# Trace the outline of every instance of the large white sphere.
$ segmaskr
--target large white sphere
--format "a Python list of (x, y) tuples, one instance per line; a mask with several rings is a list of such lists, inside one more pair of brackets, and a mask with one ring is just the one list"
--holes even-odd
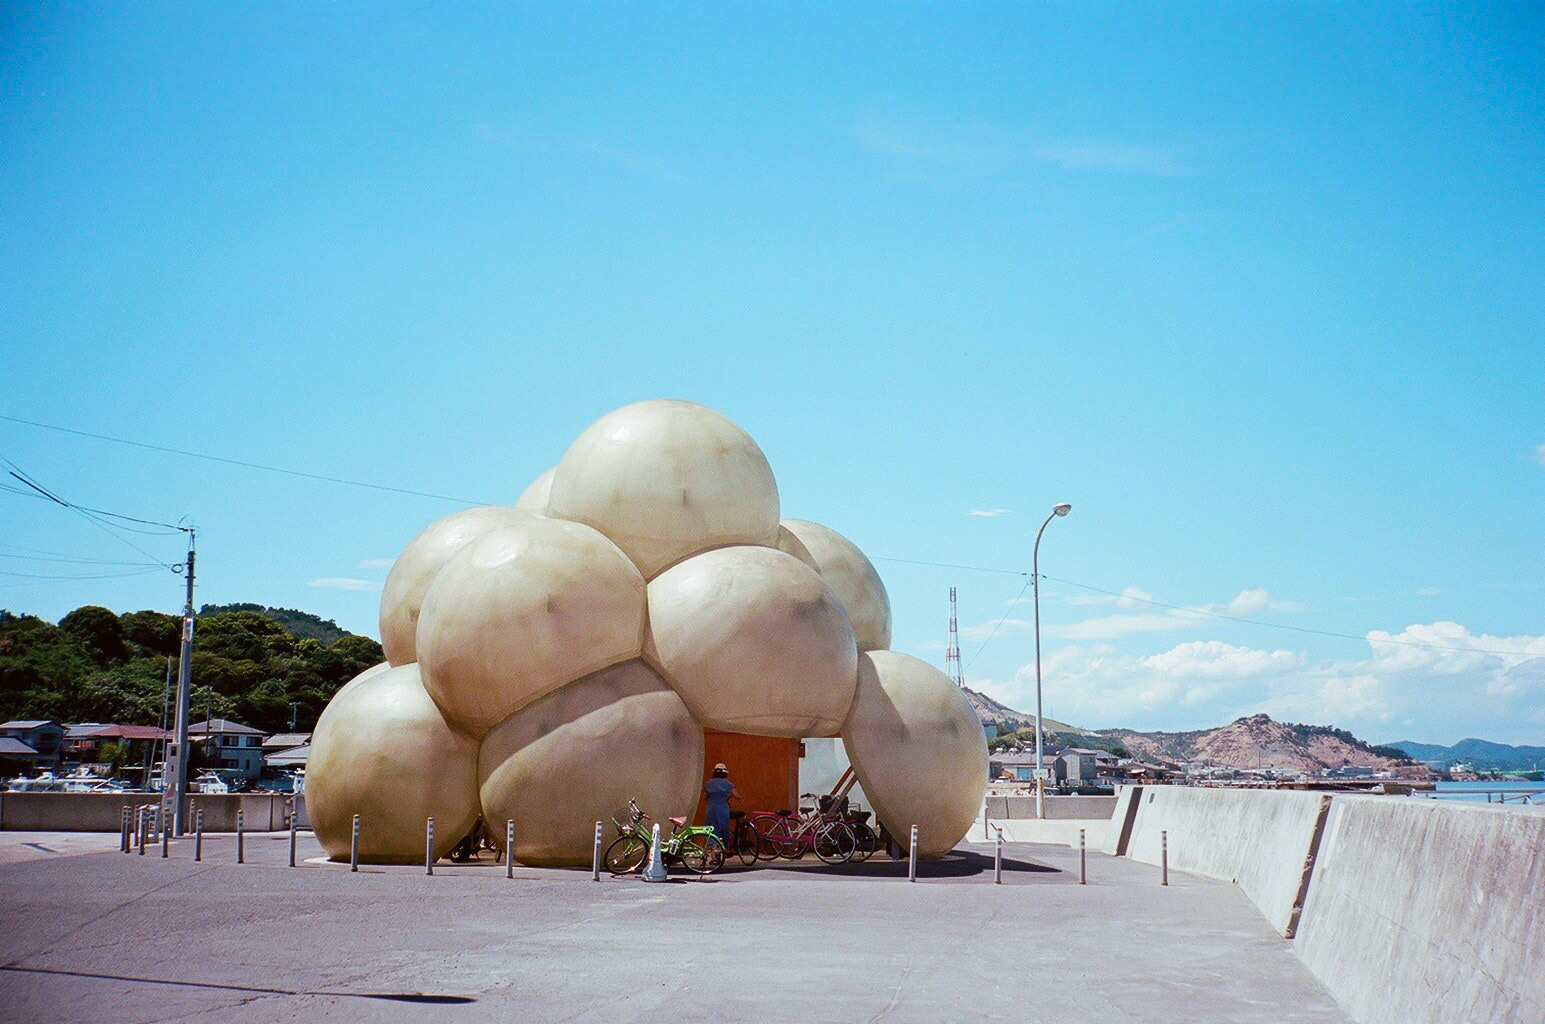
[(423, 598), (431, 582), (448, 561), (467, 544), (495, 527), (518, 521), (526, 514), (503, 506), (484, 506), (466, 509), (439, 520), (423, 530), (399, 555), (385, 582), (380, 607), (380, 628), (382, 645), (390, 665), (408, 664), (417, 660), (415, 638)]
[(607, 843), (614, 834), (612, 815), (632, 798), (668, 831), (668, 817), (693, 815), (702, 781), (704, 735), (681, 700), (649, 666), (636, 660), (607, 668), (563, 687), (530, 704), (495, 727), (483, 740), (479, 761), (480, 798), (485, 818), (501, 844), (507, 821), (515, 821), (515, 858), (523, 863), (546, 865), (590, 865), (595, 821), (605, 823)]
[(516, 501), (514, 507), (519, 510), (542, 514), (546, 514), (553, 478), (557, 467), (553, 467), (547, 470), (532, 482)]
[(335, 691), (332, 700), (336, 700), (345, 693), (367, 680), (392, 668), (390, 662), (382, 662), (364, 670)]
[(421, 863), (424, 857), (427, 818), (435, 818), (435, 856), (444, 856), (472, 828), (479, 814), (476, 778), (477, 742), (451, 727), (421, 685), (418, 666), (410, 664), (383, 671), (368, 670), (333, 697), (313, 731), (307, 770), (306, 808), (317, 838), (334, 860), (349, 858), (353, 815), (361, 816), (360, 860), (371, 863)]
[(857, 652), (848, 617), (832, 588), (814, 571), (794, 557), (768, 547), (735, 546), (708, 551), (671, 567), (648, 584), (649, 634), (646, 652), (701, 723), (720, 730), (769, 736), (798, 737), (835, 735), (848, 711), (855, 686)]
[(853, 768), (878, 817), (893, 836), (906, 837), (912, 825), (919, 826), (919, 856), (936, 857), (945, 854), (963, 838), (980, 810), (987, 783), (988, 755), (983, 729), (965, 694), (938, 669), (912, 656), (878, 649), (859, 655), (857, 690), (841, 735)]
[(425, 595), (418, 625), (417, 649), (426, 689), (454, 724), (477, 737), (526, 704), (568, 682), (641, 653), (645, 612), (645, 580), (619, 549), (598, 532), (582, 524), (524, 514), (520, 521), (493, 529), (462, 549), (439, 573)]
[(551, 516), (588, 524), (611, 538), (649, 579), (677, 561), (709, 548), (741, 544), (772, 544), (778, 529), (779, 501), (775, 480), (764, 454), (748, 434), (727, 418), (706, 407), (683, 401), (651, 400), (620, 408), (596, 421), (575, 440), (556, 467), (547, 508)]
[(885, 586), (874, 566), (861, 550), (844, 536), (821, 524), (800, 519), (784, 519), (780, 525), (801, 544), (813, 559), (823, 577), (838, 594), (848, 612), (860, 651), (887, 649), (891, 641), (891, 609)]

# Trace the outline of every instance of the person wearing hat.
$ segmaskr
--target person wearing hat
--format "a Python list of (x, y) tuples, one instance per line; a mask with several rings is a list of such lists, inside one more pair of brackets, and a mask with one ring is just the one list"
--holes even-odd
[(702, 788), (707, 798), (706, 821), (707, 825), (712, 828), (722, 844), (727, 844), (729, 835), (730, 817), (729, 800), (740, 799), (740, 795), (728, 777), (728, 771), (725, 763), (719, 763), (714, 766), (711, 776), (704, 784)]

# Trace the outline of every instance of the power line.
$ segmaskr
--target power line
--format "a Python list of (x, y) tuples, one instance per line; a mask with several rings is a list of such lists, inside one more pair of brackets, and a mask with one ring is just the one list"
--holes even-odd
[(1253, 619), (1192, 607), (1178, 606), (1095, 587), (1067, 579), (1041, 574), (1042, 578), (1113, 597), (1193, 615), (1297, 632), (1358, 641), (1373, 644), (1389, 644), (1417, 648), (1465, 653), (1478, 653), (1499, 656), (1531, 657), (1528, 652), (1504, 651), (1478, 647), (1466, 647), (1390, 639), (1370, 640), (1364, 636)]
[[(1421, 649), (1500, 656), (1530, 657), (1529, 652), (1500, 650), (1489, 648), (1447, 645), (1392, 639), (1369, 640), (1367, 636), (1248, 618), (1194, 607), (1175, 605), (1093, 586), (1068, 579), (1042, 573), (1041, 578), (1127, 601), (1161, 608), (1187, 615), (1242, 623), (1257, 626), (1374, 644), (1387, 644)], [(873, 560), (971, 571), (1026, 576), (1026, 585), (1009, 604), (1017, 602), (1029, 584), (1029, 573), (1021, 570), (874, 556)], [(982, 647), (995, 635), (1005, 618), (1000, 617)], [(971, 659), (972, 663), (981, 652), (979, 647)]]
[(157, 563), (98, 559), (67, 556), (59, 556), (20, 554), (0, 551), (0, 558), (33, 562), (43, 562), (90, 565), (130, 566), (147, 567)]
[[(992, 630), (967, 664), (967, 668), (977, 659), (996, 634), (1007, 616), (998, 619)], [(1017, 603), (1025, 591), (1030, 586), (1031, 580), (1026, 573), (1027, 577), (1016, 597), (1010, 601), (1010, 605)], [(964, 668), (961, 673), (964, 675)]]
[(476, 501), (464, 498), (291, 469), (127, 439), (0, 414), (0, 420), (143, 449), (291, 476), (412, 496), (432, 498), (472, 506), (492, 503)]
[[(0, 576), (25, 578), (39, 581), (90, 580), (124, 578), (142, 575), (157, 571), (160, 566), (151, 566), (126, 571), (84, 574), (61, 574), (57, 575), (26, 573), (0, 570)], [(15, 586), (32, 584), (11, 584)]]
[(75, 512), (99, 529), (154, 561), (171, 572), (181, 574), (181, 568), (165, 562), (116, 531), (112, 526), (82, 507), (62, 498), (31, 478), (18, 466), (8, 458), (0, 457), (0, 460), (11, 466), (11, 476), (55, 503)]

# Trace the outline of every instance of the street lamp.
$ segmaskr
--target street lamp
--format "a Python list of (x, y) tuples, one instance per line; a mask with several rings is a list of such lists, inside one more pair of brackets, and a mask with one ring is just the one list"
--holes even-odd
[(1036, 664), (1036, 809), (1038, 818), (1045, 818), (1044, 797), (1044, 779), (1042, 717), (1041, 652), (1039, 621), (1039, 589), (1038, 550), (1042, 534), (1053, 518), (1067, 515), (1071, 510), (1071, 504), (1059, 502), (1041, 525), (1036, 537), (1033, 550), (1032, 584), (1033, 590), (1034, 621)]

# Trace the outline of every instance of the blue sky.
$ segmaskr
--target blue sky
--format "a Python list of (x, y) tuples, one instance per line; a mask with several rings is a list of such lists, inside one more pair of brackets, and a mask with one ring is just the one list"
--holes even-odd
[[(1033, 646), (1021, 593), (1034, 528), (1056, 500), (1075, 504), (1043, 543), (1047, 713), (1088, 726), (1204, 728), (1250, 712), (1345, 726), (1371, 739), (1545, 741), (1545, 222), (1544, 19), (1527, 5), (1392, 8), (1373, 5), (1059, 5), (521, 9), (167, 4), (7, 7), (0, 16), (0, 414), (477, 502), (511, 502), (593, 418), (631, 400), (670, 395), (718, 407), (757, 437), (777, 472), (786, 514), (828, 522), (874, 555), (894, 599), (896, 647), (943, 664), (947, 587), (959, 586), (967, 677), (1017, 707), (1033, 704)], [(189, 516), (201, 527), (200, 602), (253, 601), (305, 608), (374, 634), (378, 582), (401, 545), (456, 503), (256, 472), (0, 421), (0, 453), (73, 501), (155, 520)], [(0, 491), (0, 605), (56, 618), (80, 603), (176, 609), (177, 578), (37, 579), (130, 569), (43, 557), (143, 561), (143, 556), (56, 505)], [(1288, 630), (1169, 610), (1143, 600), (1296, 627)], [(175, 539), (130, 535), (162, 559), (178, 556)], [(1009, 574), (923, 567), (887, 558), (1009, 569)]]

